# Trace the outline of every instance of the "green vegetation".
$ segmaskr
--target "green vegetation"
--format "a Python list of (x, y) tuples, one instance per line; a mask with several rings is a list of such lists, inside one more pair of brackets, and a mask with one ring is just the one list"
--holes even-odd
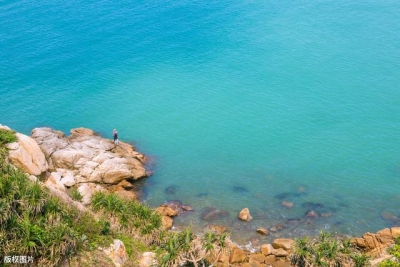
[(388, 251), (393, 257), (394, 258), (386, 260), (382, 262), (381, 262), (379, 266), (382, 267), (400, 267), (400, 237), (399, 237), (395, 239), (395, 243), (393, 247), (389, 249), (388, 250)]
[(368, 266), (369, 262), (369, 258), (364, 254), (356, 250), (351, 244), (350, 239), (339, 238), (325, 232), (321, 231), (319, 236), (314, 239), (305, 238), (295, 239), (295, 251), (291, 257), (291, 261), (294, 266), (304, 267), (307, 266), (343, 266), (346, 264), (350, 264), (357, 267)]
[[(112, 194), (98, 192), (92, 198), (92, 209), (97, 212), (95, 219), (91, 212), (82, 212), (65, 204), (59, 199), (51, 195), (45, 187), (36, 182), (30, 182), (22, 171), (8, 164), (6, 160), (8, 151), (3, 144), (16, 141), (15, 135), (10, 131), (2, 131), (0, 135), (0, 255), (22, 255), (33, 257), (36, 266), (59, 266), (67, 259), (74, 266), (114, 266), (106, 255), (99, 251), (97, 247), (108, 247), (116, 237), (124, 242), (129, 259), (123, 266), (137, 266), (137, 258), (143, 251), (154, 251), (158, 254), (161, 266), (171, 266), (178, 261), (184, 266), (197, 266), (201, 263), (205, 266), (210, 266), (208, 260), (212, 252), (222, 251), (225, 245), (226, 235), (218, 235), (214, 233), (208, 233), (201, 239), (188, 230), (179, 232), (172, 232), (164, 231), (161, 227), (161, 215), (140, 202), (123, 200)], [(71, 198), (79, 201), (83, 198), (76, 189), (71, 189), (67, 191)]]
[(82, 196), (79, 192), (75, 187), (70, 188), (67, 192), (67, 193), (73, 200), (77, 201), (81, 201), (83, 197)]
[(16, 132), (3, 129), (0, 129), (0, 145), (5, 145), (3, 144), (15, 142), (17, 141), (17, 136), (16, 138), (15, 133)]

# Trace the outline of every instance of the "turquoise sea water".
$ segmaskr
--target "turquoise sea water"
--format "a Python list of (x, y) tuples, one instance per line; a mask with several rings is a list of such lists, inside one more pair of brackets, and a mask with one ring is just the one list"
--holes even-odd
[[(154, 175), (141, 183), (144, 187), (143, 200), (154, 207), (168, 200), (179, 200), (194, 207), (195, 211), (175, 219), (175, 226), (190, 225), (197, 230), (210, 223), (228, 226), (234, 240), (240, 243), (263, 241), (277, 237), (291, 237), (315, 233), (322, 229), (339, 233), (356, 235), (399, 224), (399, 220), (384, 217), (400, 218), (400, 18), (400, 1), (216, 1), (4, 1), (0, 3), (0, 122), (26, 134), (36, 127), (47, 126), (67, 132), (73, 127), (89, 127), (111, 138), (112, 129), (117, 127), (122, 141), (133, 141), (140, 151), (151, 156)], [(207, 206), (230, 212), (228, 216), (212, 221), (201, 220), (201, 214)], [(257, 227), (269, 228), (279, 223), (284, 224), (284, 229), (267, 237), (260, 237), (254, 232)], [(254, 218), (250, 223), (239, 222), (236, 217), (242, 207), (248, 207)], [(327, 217), (310, 220), (303, 217), (310, 208)], [(281, 206), (283, 200), (294, 202), (291, 210)]]

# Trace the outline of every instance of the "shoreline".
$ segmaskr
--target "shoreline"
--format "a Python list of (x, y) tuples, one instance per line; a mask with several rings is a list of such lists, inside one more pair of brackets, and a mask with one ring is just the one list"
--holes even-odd
[[(146, 189), (146, 181), (141, 178), (148, 178), (151, 174), (146, 167), (146, 157), (135, 150), (130, 143), (121, 142), (121, 147), (114, 147), (111, 140), (98, 136), (93, 130), (82, 128), (76, 128), (71, 130), (71, 135), (67, 138), (64, 133), (47, 128), (35, 128), (30, 136), (35, 137), (41, 147), (40, 149), (45, 151), (46, 158), (51, 160), (48, 165), (61, 164), (57, 167), (53, 166), (53, 172), (47, 178), (55, 188), (61, 188), (75, 185), (64, 181), (73, 174), (77, 175), (77, 182), (86, 185), (101, 181), (92, 173), (77, 174), (73, 169), (78, 166), (83, 171), (86, 165), (89, 160), (83, 160), (83, 155), (92, 153), (87, 152), (83, 153), (82, 145), (76, 146), (80, 149), (67, 148), (66, 143), (80, 142), (83, 144), (90, 144), (89, 146), (101, 147), (105, 151), (109, 151), (119, 156), (115, 157), (111, 155), (104, 158), (121, 164), (121, 157), (127, 157), (132, 159), (128, 162), (130, 167), (125, 167), (117, 170), (111, 166), (106, 165), (112, 169), (107, 169), (104, 173), (112, 173), (113, 176), (107, 175), (101, 178), (103, 183), (108, 183), (108, 187), (113, 187), (112, 191), (116, 192), (124, 197), (130, 198), (137, 197), (133, 194), (125, 193), (130, 191), (134, 187), (136, 182), (142, 183), (139, 189), (142, 191)], [(263, 236), (255, 231), (263, 225), (255, 226), (249, 231), (246, 231), (246, 235), (250, 236), (253, 240), (245, 242), (233, 239), (240, 246), (252, 250), (257, 250), (264, 242), (270, 242), (274, 239), (279, 238), (295, 238), (305, 236), (310, 236), (309, 232), (302, 235), (285, 235), (285, 229), (291, 230), (288, 226), (283, 224), (267, 227), (263, 227), (268, 233)], [(203, 225), (216, 225), (220, 227), (226, 227), (228, 232), (238, 232), (240, 227), (245, 228), (253, 223), (250, 222), (241, 222), (236, 218), (235, 214), (231, 214), (231, 224), (226, 225), (219, 223), (224, 216), (224, 212), (215, 208), (210, 208), (209, 213), (202, 211)], [(300, 220), (294, 220), (287, 219), (284, 224), (294, 223), (295, 224), (302, 223), (311, 224), (315, 220), (325, 218), (324, 214), (317, 209), (325, 207), (320, 203), (307, 203), (309, 210)], [(282, 208), (291, 208), (294, 204), (285, 200), (288, 195), (287, 193), (277, 195), (277, 197), (282, 203)], [(396, 223), (398, 219), (394, 214), (384, 214), (385, 219), (392, 222), (392, 228), (400, 224)], [(41, 173), (49, 168), (44, 161), (45, 155), (41, 159), (42, 169), (37, 171), (27, 170), (33, 174), (36, 172)], [(102, 189), (89, 186), (89, 188), (81, 189), (82, 193), (91, 195), (94, 191)], [(51, 132), (53, 148), (46, 143), (49, 138)], [(122, 182), (127, 178), (131, 181), (133, 186)], [(44, 129), (45, 135), (35, 129)], [(28, 137), (20, 134), (19, 137), (23, 139)], [(65, 167), (67, 171), (60, 170), (60, 167)], [(174, 229), (180, 229), (181, 225), (177, 225)], [(73, 156), (71, 159), (71, 155), (79, 155), (79, 158)], [(56, 157), (57, 153), (62, 155), (58, 158)], [(185, 223), (182, 227), (186, 227), (189, 225)], [(146, 203), (143, 198), (140, 201)], [(347, 236), (354, 236), (354, 234), (350, 234)], [(15, 149), (14, 145), (10, 149)], [(62, 158), (63, 154), (67, 158)], [(137, 178), (132, 179), (132, 175)], [(237, 228), (231, 228), (236, 225)], [(46, 139), (42, 138), (46, 135)], [(71, 140), (66, 142), (63, 140)], [(120, 164), (118, 168), (122, 168)], [(184, 212), (192, 212), (192, 210)], [(201, 226), (197, 228), (205, 228)], [(90, 192), (83, 192), (86, 190)]]

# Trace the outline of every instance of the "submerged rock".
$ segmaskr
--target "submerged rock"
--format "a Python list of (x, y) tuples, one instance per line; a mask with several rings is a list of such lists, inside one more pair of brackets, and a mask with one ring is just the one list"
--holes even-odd
[(291, 208), (295, 205), (294, 204), (293, 202), (286, 201), (282, 201), (281, 205), (282, 203), (282, 207), (283, 206), (287, 208)]
[(261, 228), (257, 228), (256, 232), (262, 235), (269, 235), (269, 231), (265, 228), (259, 227)]
[(242, 194), (243, 193), (247, 193), (250, 191), (246, 188), (241, 186), (233, 186), (232, 188), (233, 192)]
[(215, 208), (210, 207), (206, 207), (202, 213), (201, 216), (202, 219), (207, 221), (219, 219), (220, 218), (229, 216), (229, 212), (224, 210), (220, 210)]
[(177, 188), (179, 188), (175, 185), (172, 185), (168, 187), (163, 191), (168, 195), (172, 195), (176, 194)]

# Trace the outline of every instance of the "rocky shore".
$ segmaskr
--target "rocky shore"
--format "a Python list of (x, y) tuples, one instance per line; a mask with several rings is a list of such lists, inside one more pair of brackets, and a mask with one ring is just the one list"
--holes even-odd
[[(152, 174), (146, 167), (146, 157), (129, 144), (121, 141), (117, 147), (113, 141), (100, 136), (90, 129), (84, 128), (71, 129), (69, 137), (60, 131), (49, 128), (34, 128), (29, 136), (20, 133), (16, 133), (18, 141), (7, 145), (9, 152), (9, 159), (11, 163), (25, 171), (31, 180), (40, 180), (51, 192), (67, 202), (87, 211), (86, 206), (90, 204), (92, 195), (99, 191), (109, 191), (127, 199), (139, 199), (140, 192), (135, 190), (135, 181), (148, 177)], [(260, 245), (259, 250), (254, 252), (231, 243), (230, 249), (217, 257), (218, 266), (290, 266), (288, 257), (293, 250), (294, 239), (277, 238), (272, 243)], [(393, 244), (394, 237), (400, 237), (400, 227), (393, 227), (384, 229), (375, 233), (366, 233), (362, 237), (352, 238), (351, 241), (356, 247), (372, 256), (377, 257), (383, 255), (386, 248)], [(171, 229), (173, 225), (173, 218), (183, 213), (192, 211), (193, 207), (177, 202), (169, 202), (161, 205), (156, 209), (162, 216), (163, 229)], [(215, 217), (224, 216), (224, 211), (211, 208), (203, 212), (202, 216), (203, 220), (211, 220)], [(248, 222), (252, 220), (252, 215), (247, 207), (238, 212), (238, 220)], [(82, 197), (81, 202), (72, 201), (68, 194), (72, 188), (76, 189)], [(209, 224), (209, 230), (221, 233), (227, 231), (226, 227)], [(255, 231), (261, 235), (268, 235), (271, 229), (259, 228)], [(153, 262), (145, 258), (152, 254), (143, 254), (142, 267), (149, 266), (144, 262)], [(283, 201), (282, 206), (291, 207), (292, 203)], [(11, 129), (0, 124), (0, 129)], [(311, 217), (316, 216), (311, 213), (306, 216)]]

